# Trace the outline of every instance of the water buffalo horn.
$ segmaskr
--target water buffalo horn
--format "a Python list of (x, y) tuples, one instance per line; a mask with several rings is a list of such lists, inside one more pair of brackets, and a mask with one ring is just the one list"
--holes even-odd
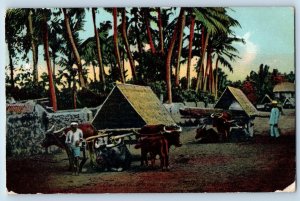
[(54, 125), (52, 125), (52, 126), (48, 131), (47, 129), (46, 133), (49, 133), (53, 131), (54, 129)]
[(55, 134), (62, 132), (65, 128), (64, 126), (63, 128), (57, 131), (52, 132)]
[(180, 128), (176, 131), (181, 132), (182, 132), (182, 127), (178, 127)]
[(165, 133), (171, 133), (171, 131), (167, 131), (165, 127), (165, 125), (163, 128)]

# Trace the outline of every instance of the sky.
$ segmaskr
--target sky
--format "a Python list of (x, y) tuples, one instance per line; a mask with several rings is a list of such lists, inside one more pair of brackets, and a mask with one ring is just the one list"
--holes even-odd
[(289, 72), (295, 70), (295, 48), (294, 31), (294, 7), (233, 7), (233, 11), (229, 10), (229, 15), (238, 20), (242, 28), (237, 27), (233, 29), (235, 31), (236, 35), (245, 39), (246, 43), (245, 45), (237, 44), (236, 46), (240, 52), (241, 59), (234, 63), (234, 74), (228, 74), (228, 78), (232, 80), (242, 79), (253, 70), (257, 71), (260, 64), (266, 64), (270, 66), (270, 70), (276, 68), (281, 72)]

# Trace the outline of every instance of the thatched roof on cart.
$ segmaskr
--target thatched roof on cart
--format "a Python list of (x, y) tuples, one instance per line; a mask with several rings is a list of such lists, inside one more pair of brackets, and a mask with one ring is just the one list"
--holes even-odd
[(155, 94), (150, 87), (146, 86), (142, 86), (127, 84), (117, 84), (113, 89), (104, 102), (102, 106), (97, 112), (92, 122), (94, 126), (98, 129), (125, 128), (138, 128), (146, 125), (161, 124), (170, 125), (175, 123), (171, 116)]
[(248, 117), (253, 116), (257, 114), (257, 111), (253, 104), (252, 104), (244, 93), (239, 89), (232, 87), (227, 87), (221, 96), (218, 101), (215, 105), (215, 108), (219, 108), (223, 109), (228, 110), (232, 103), (237, 102), (245, 112)]
[(273, 91), (274, 92), (295, 92), (295, 84), (290, 82), (284, 82), (280, 83), (274, 86)]

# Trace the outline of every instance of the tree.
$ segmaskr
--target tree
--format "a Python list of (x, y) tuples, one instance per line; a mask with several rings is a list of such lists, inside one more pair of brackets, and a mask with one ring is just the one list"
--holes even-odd
[(157, 10), (158, 17), (157, 15), (158, 20), (156, 21), (158, 21), (159, 37), (159, 47), (161, 54), (164, 54), (164, 41), (163, 32), (163, 28), (161, 14), (161, 10), (159, 7), (155, 10)]
[(113, 9), (113, 25), (114, 29), (113, 34), (114, 48), (116, 60), (120, 71), (120, 78), (122, 83), (125, 83), (124, 72), (124, 70), (121, 61), (119, 49), (118, 38), (117, 21), (117, 9), (115, 6)]
[(19, 53), (20, 51), (18, 43), (18, 36), (21, 32), (20, 26), (18, 23), (19, 20), (16, 20), (16, 14), (14, 11), (14, 9), (8, 9), (6, 13), (5, 20), (5, 40), (7, 44), (9, 61), (10, 77), (9, 81), (12, 89), (15, 87), (14, 74), (14, 57), (16, 57), (18, 51)]
[(76, 45), (73, 37), (72, 32), (70, 25), (70, 19), (66, 8), (62, 8), (62, 11), (64, 15), (64, 21), (66, 29), (69, 42), (71, 45), (72, 49), (76, 62), (78, 69), (78, 74), (81, 87), (86, 88), (86, 82), (83, 76), (82, 64), (80, 56)]
[(239, 38), (233, 35), (233, 36), (224, 33), (216, 36), (214, 38), (212, 42), (213, 52), (215, 54), (216, 58), (215, 67), (216, 71), (215, 80), (215, 92), (214, 90), (215, 96), (216, 94), (215, 99), (217, 99), (218, 95), (218, 68), (220, 63), (223, 67), (229, 68), (228, 69), (232, 72), (233, 72), (233, 68), (230, 62), (231, 61), (236, 61), (237, 57), (239, 60), (240, 58), (238, 55), (238, 51), (233, 45), (233, 43), (245, 43), (245, 41), (241, 38)]
[(148, 38), (149, 46), (150, 44), (150, 49), (152, 54), (155, 54), (156, 52), (154, 44), (152, 37), (150, 26), (150, 24), (149, 20), (151, 17), (150, 12), (150, 8), (142, 8), (143, 15), (146, 28)]
[[(179, 20), (178, 21), (176, 27), (173, 31), (172, 37), (170, 42), (169, 43), (167, 56), (166, 61), (166, 76), (167, 94), (167, 99), (169, 104), (172, 103), (171, 78), (171, 60), (172, 54), (176, 40), (178, 34)], [(181, 19), (184, 14), (183, 9), (181, 8), (179, 16), (179, 19)]]
[[(203, 39), (205, 35), (205, 40), (203, 41), (202, 39), (201, 57), (201, 61), (199, 65), (200, 70), (198, 71), (197, 80), (196, 91), (197, 91), (201, 88), (201, 84), (203, 73), (204, 61), (206, 49), (208, 44), (209, 38), (217, 33), (224, 32), (226, 33), (228, 30), (226, 26), (225, 25), (229, 22), (231, 18), (227, 15), (226, 14), (225, 8), (214, 8), (210, 7), (212, 8), (194, 8), (193, 11), (196, 17), (196, 21), (197, 21), (202, 24), (202, 37)], [(202, 89), (206, 90), (206, 86), (207, 76), (204, 76)]]
[(127, 54), (128, 59), (129, 59), (132, 75), (133, 80), (135, 83), (137, 79), (136, 77), (136, 73), (134, 61), (132, 56), (131, 53), (130, 47), (127, 36), (127, 30), (126, 25), (127, 21), (126, 16), (126, 10), (125, 7), (122, 11), (122, 35), (123, 39)]
[(54, 112), (57, 111), (57, 106), (55, 89), (53, 81), (51, 65), (49, 51), (48, 33), (47, 16), (47, 11), (44, 11), (42, 27), (44, 28), (42, 29), (43, 33), (44, 48), (45, 56), (45, 61), (46, 59), (48, 73), (49, 83), (50, 96), (52, 105)]
[(177, 59), (175, 75), (175, 86), (178, 87), (179, 87), (179, 82), (180, 66), (181, 53), (182, 49), (182, 45), (185, 23), (185, 11), (182, 7), (181, 13), (182, 11), (182, 14), (180, 14), (180, 17), (178, 22), (179, 26), (178, 25), (179, 31), (178, 44)]
[(191, 89), (190, 88), (191, 83), (190, 74), (191, 63), (192, 55), (192, 50), (194, 35), (195, 19), (194, 13), (190, 12), (190, 26), (189, 43), (188, 55), (187, 72), (186, 76), (187, 80), (187, 90)]
[(99, 35), (96, 25), (96, 8), (92, 8), (92, 14), (94, 30), (96, 43), (97, 49), (97, 56), (99, 68), (99, 72), (100, 82), (102, 82), (105, 90), (105, 73), (103, 64), (102, 59), (101, 47)]
[(32, 10), (29, 10), (28, 17), (28, 23), (29, 35), (31, 43), (32, 52), (33, 62), (33, 79), (34, 83), (37, 83), (38, 81), (38, 71), (37, 67), (38, 57), (37, 48), (38, 48), (36, 44), (36, 39), (34, 37), (34, 32), (32, 16), (33, 14)]

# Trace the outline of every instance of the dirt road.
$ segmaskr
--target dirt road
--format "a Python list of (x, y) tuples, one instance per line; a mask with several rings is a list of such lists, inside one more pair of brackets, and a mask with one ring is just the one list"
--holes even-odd
[(154, 170), (139, 167), (139, 159), (140, 153), (131, 146), (130, 150), (134, 158), (131, 169), (123, 172), (98, 172), (86, 166), (87, 171), (78, 176), (74, 176), (67, 171), (68, 163), (65, 152), (52, 155), (40, 155), (25, 159), (7, 158), (7, 186), (8, 190), (18, 193), (95, 193), (158, 192), (269, 192), (284, 188), (290, 184), (295, 180), (296, 165), (295, 156), (296, 149), (295, 140), (295, 117), (294, 111), (287, 111), (284, 116), (281, 116), (280, 124), (282, 136), (277, 140), (271, 140), (268, 135), (268, 119), (264, 118), (257, 118), (255, 121), (255, 135), (254, 139), (245, 142), (201, 144), (194, 142), (195, 128), (184, 128), (181, 138), (184, 145), (178, 149), (171, 148), (170, 154), (171, 170), (167, 172), (162, 172), (158, 168)]

